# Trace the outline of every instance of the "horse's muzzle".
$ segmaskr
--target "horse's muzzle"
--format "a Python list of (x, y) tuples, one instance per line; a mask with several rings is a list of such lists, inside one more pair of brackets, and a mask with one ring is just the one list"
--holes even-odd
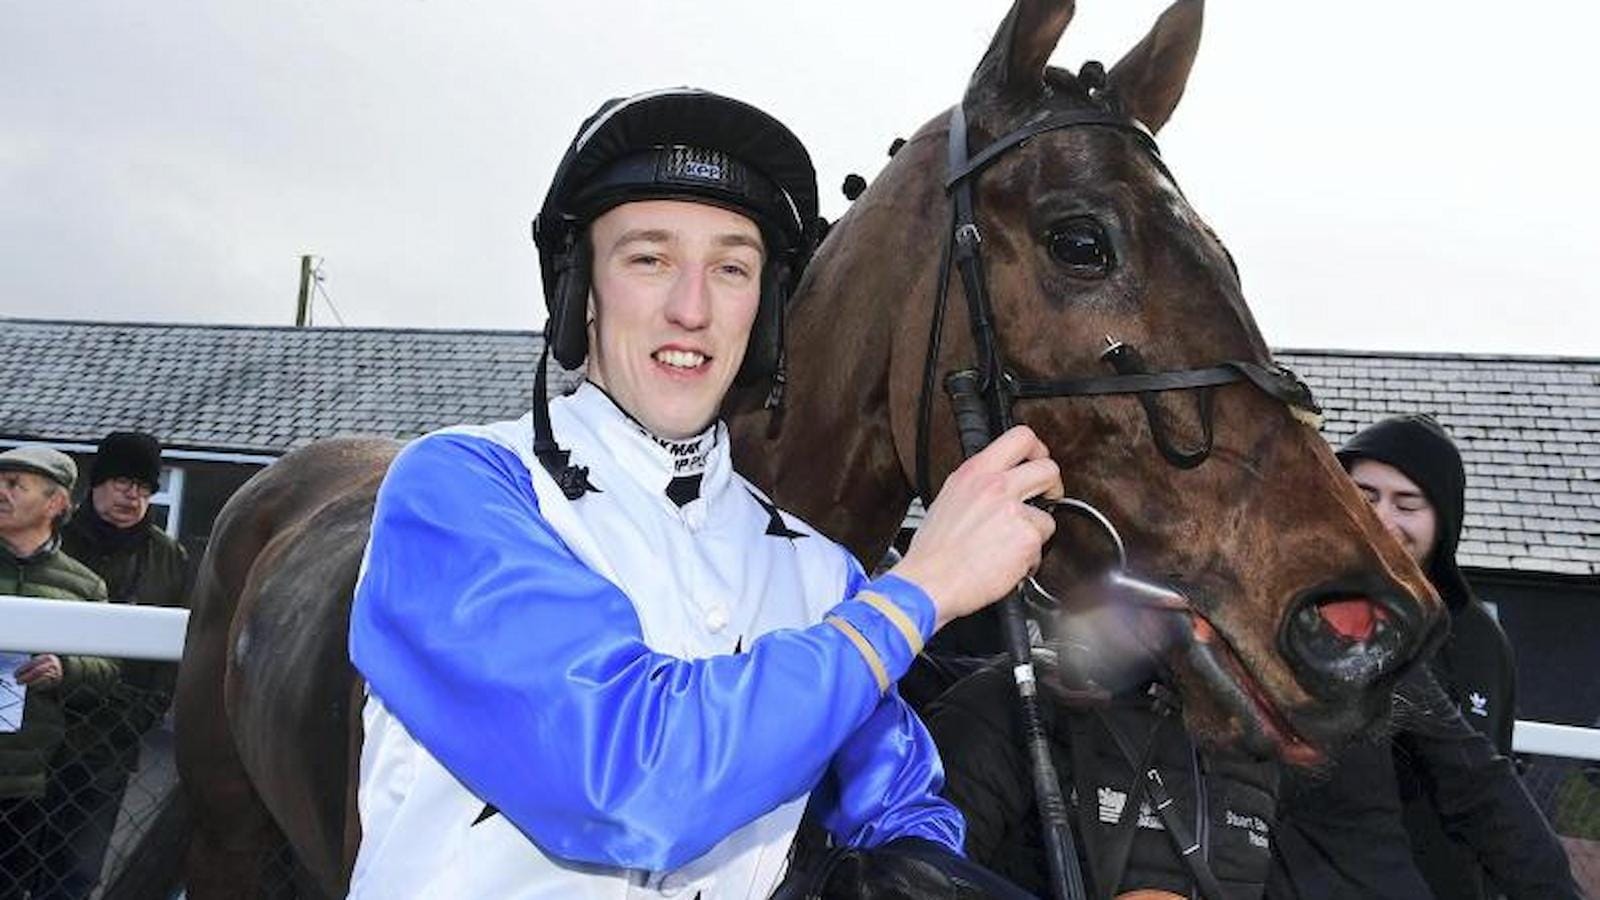
[(1280, 631), (1280, 649), (1303, 688), (1318, 699), (1337, 703), (1352, 700), (1397, 673), (1421, 651), (1431, 630), (1422, 605), (1396, 588), (1352, 589), (1345, 587), (1325, 586), (1302, 593), (1290, 606)]

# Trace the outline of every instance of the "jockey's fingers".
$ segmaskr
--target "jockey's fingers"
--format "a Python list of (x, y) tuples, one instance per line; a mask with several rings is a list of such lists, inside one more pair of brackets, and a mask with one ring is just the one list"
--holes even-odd
[(1024, 508), (1025, 521), (1039, 533), (1041, 545), (1049, 540), (1055, 533), (1057, 526), (1054, 516), (1044, 511), (1031, 506)]
[(1031, 429), (1024, 425), (1017, 425), (998, 437), (980, 452), (966, 462), (975, 471), (986, 472), (1005, 471), (1026, 460), (1044, 459), (1049, 456), (1048, 450)]
[(1062, 488), (1059, 466), (1052, 459), (1043, 458), (1025, 461), (1011, 469), (1004, 474), (1007, 495), (1023, 501), (1037, 496), (1060, 497)]

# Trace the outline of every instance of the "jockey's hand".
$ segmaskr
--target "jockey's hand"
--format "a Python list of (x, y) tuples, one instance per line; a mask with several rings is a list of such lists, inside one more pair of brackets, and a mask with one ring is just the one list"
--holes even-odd
[(1043, 545), (1055, 531), (1053, 516), (1024, 502), (1032, 497), (1060, 498), (1064, 492), (1058, 465), (1050, 458), (1046, 447), (1028, 427), (1017, 425), (963, 464), (945, 481), (902, 561), (890, 572), (918, 585), (931, 597), (937, 609), (937, 626), (979, 610), (1007, 594), (1039, 564)]
[(53, 654), (40, 654), (34, 656), (27, 662), (17, 668), (14, 674), (19, 684), (42, 689), (55, 687), (61, 683), (64, 674), (62, 663), (59, 657)]

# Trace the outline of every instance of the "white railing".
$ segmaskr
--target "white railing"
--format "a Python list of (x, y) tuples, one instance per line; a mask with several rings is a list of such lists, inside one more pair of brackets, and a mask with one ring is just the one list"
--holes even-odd
[(1524, 720), (1516, 720), (1513, 736), (1513, 750), (1518, 753), (1564, 757), (1594, 761), (1600, 759), (1600, 729), (1579, 727)]
[[(188, 610), (109, 603), (72, 602), (0, 595), (0, 651), (75, 654), (169, 661), (181, 660), (188, 617)], [(1600, 729), (1517, 720), (1512, 744), (1516, 752), (1600, 761)]]
[(189, 610), (102, 602), (79, 602), (0, 595), (0, 651), (104, 656), (120, 658), (172, 661), (181, 660)]

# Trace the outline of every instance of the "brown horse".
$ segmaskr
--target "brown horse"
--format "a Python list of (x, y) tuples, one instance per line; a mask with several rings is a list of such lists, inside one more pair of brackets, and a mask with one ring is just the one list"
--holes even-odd
[[(1182, 588), (1197, 608), (1193, 627), (1219, 636), (1227, 665), (1203, 676), (1174, 664), (1190, 723), (1217, 741), (1265, 730), (1285, 745), (1324, 746), (1350, 735), (1383, 708), (1399, 664), (1424, 646), (1439, 607), (1420, 572), (1382, 531), (1319, 437), (1275, 401), (1243, 384), (1215, 388), (1215, 441), (1208, 463), (1184, 470), (1168, 464), (1151, 443), (1156, 421), (1174, 442), (1199, 442), (1201, 402), (1185, 392), (1161, 396), (1148, 418), (1132, 396), (1022, 403), (1019, 414), (1049, 443), (1075, 491), (1104, 509), (1124, 528), (1134, 565)], [(177, 696), (179, 769), (192, 814), (187, 891), (196, 899), (257, 895), (265, 861), (286, 838), (316, 891), (338, 896), (347, 883), (359, 831), (353, 805), (360, 683), (345, 654), (349, 604), (378, 483), (398, 447), (393, 442), (342, 440), (298, 450), (258, 475), (227, 504), (202, 565)], [(1100, 335), (1115, 334), (1164, 367), (1205, 366), (1223, 359), (1269, 362), (1268, 350), (1249, 316), (1227, 254), (1142, 143), (1119, 130), (1083, 129), (1046, 133), (1017, 147), (982, 176), (976, 200), (1002, 348), (1022, 377), (1097, 373)], [(789, 406), (775, 437), (752, 401), (735, 398), (736, 449), (745, 472), (866, 560), (875, 559), (894, 535), (913, 493), (918, 403), (948, 203), (942, 184), (948, 117), (940, 114), (909, 142), (824, 242), (791, 308)], [(1154, 129), (1165, 123), (1181, 94), (1198, 42), (1201, 2), (1179, 0), (1100, 85), (1045, 65), (1072, 15), (1072, 3), (1018, 1), (979, 66), (964, 101), (974, 151), (1039, 114), (1109, 102)], [(1297, 629), (1327, 637), (1326, 606), (1359, 595), (1405, 630), (1405, 652), (1350, 678), (1285, 636)], [(959, 462), (958, 445), (940, 404), (929, 432), (929, 476), (935, 485)], [(1059, 548), (1048, 557), (1041, 576), (1063, 588), (1087, 575), (1081, 556)], [(951, 329), (936, 362), (940, 372), (968, 365), (974, 349), (960, 329)], [(1094, 540), (1066, 528), (1062, 547)]]
[(377, 489), (400, 444), (392, 441), (343, 439), (322, 442), (291, 454), (254, 476), (231, 498), (220, 515), (198, 573), (175, 700), (177, 762), (191, 829), (185, 880), (189, 897), (256, 897), (262, 893), (267, 867), (286, 839), (317, 893), (343, 896), (360, 832), (353, 799), (360, 739), (359, 680), (347, 657), (350, 602), (369, 530)]
[[(1170, 659), (1190, 725), (1199, 735), (1221, 743), (1254, 735), (1301, 753), (1341, 741), (1381, 713), (1401, 659), (1349, 678), (1351, 657), (1314, 651), (1345, 599), (1371, 600), (1405, 629), (1405, 656), (1437, 638), (1439, 602), (1420, 572), (1382, 530), (1318, 433), (1265, 393), (1242, 381), (1213, 391), (1162, 393), (1149, 414), (1134, 395), (1020, 401), (1017, 416), (1045, 438), (1070, 490), (1105, 512), (1124, 533), (1133, 567), (1181, 589), (1199, 613), (1193, 625), (1225, 646), (1221, 671), (1196, 672), (1183, 657)], [(1029, 379), (1106, 375), (1104, 335), (1138, 347), (1149, 367), (1176, 371), (1235, 359), (1270, 365), (1270, 353), (1246, 305), (1230, 255), (1136, 133), (1104, 127), (1051, 129), (999, 156), (979, 181), (975, 202), (1000, 346), (1016, 375)], [(777, 501), (872, 561), (883, 552), (914, 495), (919, 409), (949, 210), (944, 174), (951, 116), (941, 113), (914, 135), (840, 221), (815, 258), (789, 319), (790, 381), (797, 386), (776, 439), (753, 410), (735, 420), (740, 470), (769, 488)], [(1102, 77), (1080, 77), (1046, 64), (1075, 9), (1067, 0), (1018, 0), (978, 67), (963, 99), (973, 153), (1045, 116), (1108, 107), (1159, 131), (1182, 96), (1199, 41), (1203, 0), (1174, 2), (1144, 39)], [(1089, 555), (1073, 551), (1103, 543), (1093, 531), (1072, 529), (1045, 560), (1039, 580), (1064, 594), (1088, 574)], [(937, 485), (961, 460), (954, 422), (941, 396), (929, 438), (930, 483)], [(1205, 408), (1213, 409), (1215, 436), (1207, 462), (1188, 469), (1168, 463), (1156, 441), (1205, 446)], [(976, 351), (965, 327), (947, 328), (937, 373), (972, 366)], [(964, 288), (951, 284), (954, 316)]]

